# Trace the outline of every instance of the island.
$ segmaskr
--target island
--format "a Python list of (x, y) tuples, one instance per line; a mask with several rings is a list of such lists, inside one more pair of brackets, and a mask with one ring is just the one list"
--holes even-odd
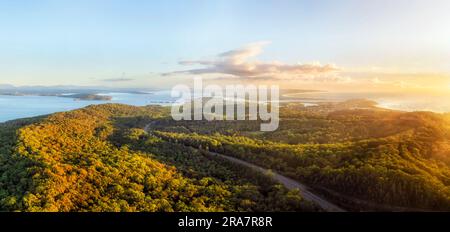
[(111, 101), (112, 99), (112, 97), (110, 96), (94, 94), (73, 94), (69, 95), (60, 95), (60, 97), (72, 98), (75, 100), (81, 100), (98, 101)]

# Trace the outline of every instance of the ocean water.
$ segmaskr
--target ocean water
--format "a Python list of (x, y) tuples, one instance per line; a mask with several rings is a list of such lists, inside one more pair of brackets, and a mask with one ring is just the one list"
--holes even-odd
[[(21, 118), (31, 117), (76, 109), (94, 104), (119, 103), (138, 106), (151, 105), (172, 105), (177, 99), (170, 97), (170, 91), (157, 91), (149, 94), (113, 93), (102, 93), (102, 95), (112, 96), (112, 101), (84, 101), (61, 97), (51, 96), (4, 96), (0, 95), (0, 122)], [(290, 97), (290, 100), (280, 100), (283, 102), (290, 101), (301, 102), (307, 105), (314, 105), (320, 102), (341, 101), (352, 99), (367, 99), (376, 101), (380, 107), (408, 111), (431, 111), (440, 113), (445, 112), (450, 112), (450, 94), (436, 95), (398, 94), (392, 93), (388, 94), (374, 93), (347, 93), (316, 92), (310, 93), (295, 94), (295, 98)]]
[(75, 100), (70, 98), (51, 96), (4, 96), (0, 95), (0, 122), (21, 118), (31, 117), (76, 109), (85, 107), (89, 105), (111, 103), (119, 103), (138, 106), (151, 105), (171, 105), (176, 99), (170, 98), (170, 91), (159, 91), (151, 94), (141, 94), (119, 93), (103, 93), (103, 95), (113, 96), (111, 101), (91, 101)]
[(324, 92), (316, 93), (312, 92), (308, 93), (296, 94), (297, 101), (311, 103), (341, 101), (352, 99), (366, 99), (376, 101), (379, 107), (390, 109), (406, 111), (430, 111), (440, 113), (450, 112), (450, 93), (423, 93), (419, 94), (415, 93), (342, 93)]

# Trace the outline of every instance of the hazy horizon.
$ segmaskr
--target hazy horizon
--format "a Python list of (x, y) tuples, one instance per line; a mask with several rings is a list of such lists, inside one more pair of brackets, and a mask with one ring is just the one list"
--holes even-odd
[[(449, 21), (446, 15), (450, 5), (449, 1), (437, 0), (431, 5), (424, 0), (412, 0), (362, 2), (353, 0), (339, 1), (281, 1), (237, 1), (233, 0), (153, 2), (106, 0), (59, 1), (47, 0), (35, 2), (22, 0), (13, 2), (0, 1), (0, 8), (9, 13), (0, 16), (0, 26), (4, 35), (0, 39), (0, 96), (7, 119), (82, 107), (86, 105), (63, 99), (58, 99), (56, 95), (71, 93), (82, 94), (121, 92), (169, 90), (177, 84), (192, 85), (194, 77), (201, 77), (206, 84), (226, 85), (230, 84), (277, 85), (283, 90), (315, 90), (324, 92), (305, 95), (303, 103), (310, 103), (309, 99), (320, 98), (324, 101), (348, 100), (354, 98), (375, 100), (383, 107), (408, 111), (427, 110), (438, 112), (450, 112), (450, 67), (450, 31), (446, 26)], [(125, 101), (115, 99), (111, 102), (143, 105), (156, 100), (139, 96), (131, 96)], [(28, 98), (14, 98), (13, 96), (38, 94), (40, 99)]]
[(26, 1), (0, 2), (0, 8), (9, 13), (0, 16), (0, 25), (5, 36), (0, 37), (0, 82), (17, 86), (54, 85), (96, 86), (120, 88), (169, 88), (175, 84), (187, 82), (194, 76), (201, 76), (213, 82), (276, 83), (285, 88), (312, 89), (347, 92), (353, 90), (376, 92), (448, 92), (450, 88), (450, 30), (445, 28), (448, 21), (446, 14), (450, 6), (449, 1), (434, 1), (432, 5), (425, 1), (390, 1), (362, 2), (350, 0), (346, 1), (283, 1), (283, 5), (276, 1), (173, 1), (169, 2), (101, 1), (56, 1), (47, 0), (36, 2)]
[[(372, 1), (350, 0), (126, 0), (20, 0), (14, 1), (0, 0), (0, 149), (0, 212), (93, 212), (83, 219), (45, 217), (19, 219), (29, 225), (37, 221), (47, 228), (54, 222), (60, 227), (74, 222), (81, 228), (89, 228), (97, 222), (114, 227), (130, 228), (127, 223), (153, 229), (156, 224), (171, 230), (280, 230), (281, 226), (297, 228), (332, 226), (364, 228), (384, 219), (373, 217), (345, 218), (319, 217), (318, 212), (450, 212), (450, 0), (380, 0)], [(136, 219), (120, 216), (94, 218), (101, 212), (143, 212)], [(423, 220), (391, 220), (402, 226)], [(20, 221), (8, 216), (6, 220), (16, 224)], [(279, 216), (274, 212), (291, 212)], [(227, 214), (210, 216), (212, 212)], [(166, 216), (163, 212), (177, 212)], [(86, 219), (91, 222), (81, 227)], [(386, 228), (389, 224), (377, 223)]]

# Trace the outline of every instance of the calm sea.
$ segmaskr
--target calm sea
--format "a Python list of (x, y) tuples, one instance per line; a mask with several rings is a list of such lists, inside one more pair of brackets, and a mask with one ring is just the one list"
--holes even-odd
[(340, 93), (324, 92), (316, 93), (310, 92), (312, 93), (301, 93), (294, 96), (302, 102), (312, 103), (334, 101), (342, 101), (352, 99), (366, 99), (376, 101), (379, 107), (405, 111), (430, 111), (440, 113), (450, 112), (450, 93), (423, 94), (403, 93)]
[[(110, 93), (104, 93), (104, 95), (113, 96), (112, 101), (79, 101), (69, 98), (49, 96), (0, 96), (0, 122), (16, 119), (36, 116), (71, 110), (94, 104), (115, 103), (119, 103), (138, 106), (151, 105), (171, 105), (176, 99), (170, 97), (170, 91), (158, 91), (151, 94)], [(379, 106), (386, 108), (408, 111), (421, 111), (450, 112), (450, 93), (448, 96), (440, 95), (421, 95), (389, 94), (346, 93), (306, 93), (296, 95), (297, 101), (310, 104), (326, 101), (341, 101), (351, 99), (369, 99), (378, 102)]]
[(0, 95), (0, 122), (21, 118), (31, 117), (76, 109), (94, 104), (115, 103), (119, 103), (138, 106), (151, 105), (169, 105), (176, 99), (170, 98), (170, 91), (161, 91), (150, 94), (141, 94), (119, 93), (104, 93), (104, 95), (112, 96), (114, 98), (110, 101), (87, 101), (75, 100), (71, 98), (58, 97), (54, 96), (4, 96)]

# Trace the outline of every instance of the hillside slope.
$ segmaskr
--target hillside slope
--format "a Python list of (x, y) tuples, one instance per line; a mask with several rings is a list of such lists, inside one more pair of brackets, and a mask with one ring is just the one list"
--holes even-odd
[[(140, 107), (112, 104), (93, 106), (78, 110), (0, 124), (0, 211), (299, 211), (316, 211), (320, 209), (303, 199), (300, 191), (289, 191), (266, 176), (223, 159), (205, 154), (204, 150), (225, 154), (274, 171), (306, 184), (324, 197), (349, 210), (407, 210), (450, 211), (450, 123), (448, 115), (425, 112), (401, 112), (381, 109), (365, 104), (361, 107), (357, 101), (339, 104), (325, 104), (314, 107), (305, 107), (298, 104), (283, 106), (280, 113), (281, 117), (280, 128), (273, 132), (259, 132), (259, 121), (173, 121), (168, 113), (170, 109), (156, 106)], [(150, 134), (142, 129), (152, 122)]]
[(154, 153), (138, 150), (126, 143), (142, 131), (137, 129), (150, 120), (167, 115), (167, 109), (160, 107), (137, 107), (107, 104), (53, 115), (41, 118), (15, 121), (0, 125), (0, 210), (7, 211), (201, 211), (312, 211), (317, 209), (303, 199), (298, 191), (289, 191), (262, 175), (256, 173), (239, 171), (243, 168), (204, 156), (201, 153), (184, 149), (175, 149), (161, 141), (148, 140), (148, 146)]
[(448, 118), (444, 115), (427, 112), (402, 112), (373, 108), (359, 108), (346, 104), (346, 108), (341, 105), (322, 105), (315, 107), (304, 107), (297, 105), (282, 107), (280, 127), (277, 131), (263, 133), (257, 131), (258, 122), (227, 122), (183, 121), (177, 122), (163, 119), (154, 125), (154, 133), (158, 136), (172, 142), (206, 149), (238, 158), (278, 172), (307, 184), (328, 197), (333, 198), (342, 205), (354, 210), (450, 210), (450, 134)]

